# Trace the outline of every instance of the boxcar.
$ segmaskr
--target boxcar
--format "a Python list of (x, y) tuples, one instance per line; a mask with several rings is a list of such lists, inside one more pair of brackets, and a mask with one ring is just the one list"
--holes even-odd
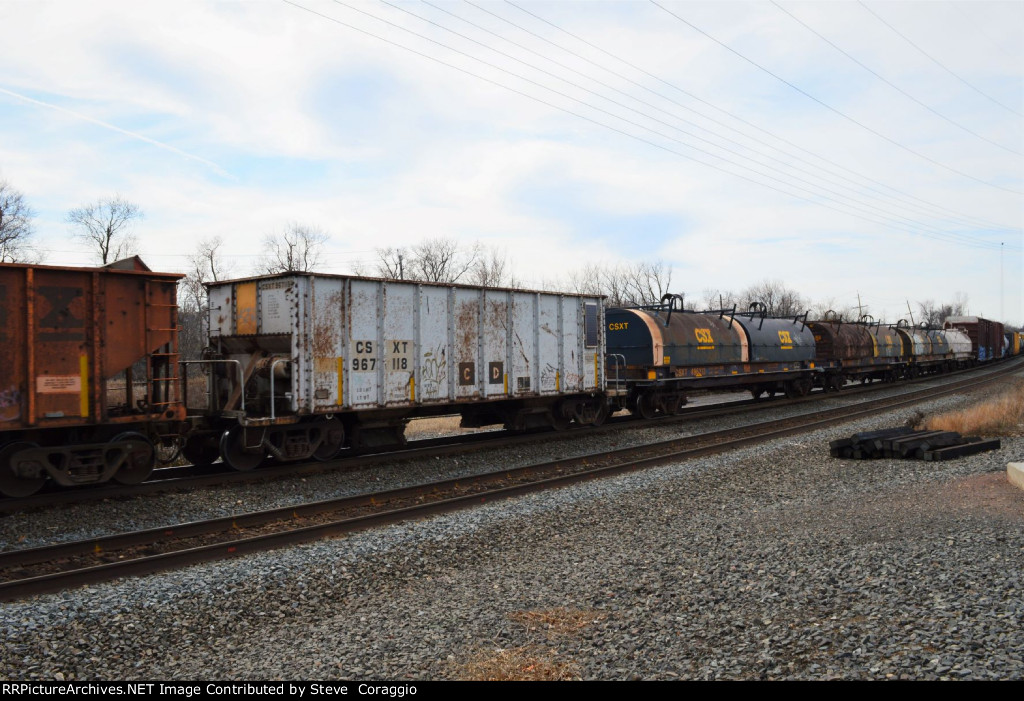
[(0, 385), (0, 491), (9, 496), (28, 496), (50, 479), (64, 486), (101, 482), (111, 479), (134, 484), (147, 478), (155, 464), (155, 444), (178, 435), (185, 413), (179, 398), (177, 370), (177, 322), (176, 285), (182, 275), (151, 272), (137, 257), (100, 268), (76, 268), (10, 264), (0, 265)]
[(1004, 352), (1003, 323), (974, 316), (953, 316), (946, 319), (943, 328), (962, 330), (970, 339), (976, 359), (980, 362), (988, 362), (1002, 357)]
[(500, 423), (512, 428), (599, 422), (605, 416), (603, 306), (599, 297), (444, 284), (393, 281), (337, 275), (289, 273), (209, 284), (209, 350), (197, 366), (208, 373), (201, 420), (185, 446), (185, 455), (198, 464), (212, 462), (219, 454), (236, 469), (251, 469), (268, 454), (284, 460), (333, 457), (343, 445), (362, 446), (401, 443), (406, 420), (418, 416), (461, 414), (465, 427)]

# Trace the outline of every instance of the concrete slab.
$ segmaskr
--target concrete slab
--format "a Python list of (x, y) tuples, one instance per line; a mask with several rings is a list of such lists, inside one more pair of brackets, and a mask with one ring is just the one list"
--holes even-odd
[(1019, 488), (1024, 489), (1024, 462), (1007, 463), (1007, 475), (1009, 482)]

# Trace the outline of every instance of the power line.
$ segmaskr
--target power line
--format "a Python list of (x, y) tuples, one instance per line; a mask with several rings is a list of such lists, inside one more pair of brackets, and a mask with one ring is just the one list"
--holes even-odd
[[(851, 183), (899, 201), (913, 200), (934, 209), (953, 215), (953, 219), (992, 229), (1019, 231), (1019, 227), (1009, 227), (984, 220), (978, 217), (957, 212), (939, 204), (928, 201), (851, 169), (795, 143), (706, 100), (644, 69), (565, 29), (510, 0), (504, 0), (507, 4), (570, 37), (679, 92), (684, 95), (740, 122), (789, 146), (831, 165), (856, 177), (902, 196), (897, 197), (869, 185), (864, 185), (828, 169), (822, 168), (827, 172)], [(810, 161), (789, 153), (716, 120), (700, 112), (672, 100), (663, 94), (593, 61), (480, 6), (470, 0), (464, 0), (467, 4), (553, 46), (660, 97), (691, 111), (715, 123), (725, 127), (809, 165), (813, 165)]]
[(808, 98), (866, 131), (919, 158), (951, 172), (984, 185), (1013, 194), (1024, 194), (1024, 191), (1010, 189), (974, 176), (935, 160), (881, 133), (812, 95), (796, 85), (780, 76), (714, 37), (699, 27), (666, 8), (655, 0), (649, 0), (649, 2), (742, 59)]
[(844, 50), (783, 7), (775, 0), (771, 0), (772, 4), (787, 15), (852, 61), (906, 97), (944, 120), (981, 140), (1011, 153), (1024, 156), (1021, 152), (991, 140), (941, 113), (904, 90)]
[(912, 41), (860, 0), (857, 0), (859, 4), (879, 21), (900, 37), (927, 58), (958, 80), (995, 104), (1019, 116), (1024, 117), (1024, 114), (1009, 107), (981, 90), (951, 70)]
[[(710, 145), (742, 158), (747, 158), (734, 150), (723, 147), (710, 141), (629, 106), (607, 97), (556, 74), (534, 65), (441, 24), (398, 6), (386, 0), (381, 0), (382, 3), (413, 17), (500, 55), (566, 83), (574, 87), (606, 100), (618, 106), (629, 110)], [(777, 182), (782, 182), (767, 174), (723, 157), (717, 154), (696, 147), (619, 116), (610, 113), (602, 109), (576, 99), (561, 92), (535, 82), (518, 74), (513, 73), (458, 50), (443, 44), (358, 8), (352, 6), (340, 0), (333, 0), (338, 4), (349, 8), (421, 38), (432, 42), (492, 67), (562, 96), (597, 110), (635, 126), (676, 142), (710, 156), (769, 178)], [(754, 159), (754, 162), (805, 184), (841, 198), (845, 198), (867, 206), (870, 211), (862, 207), (857, 207), (830, 197), (824, 198), (837, 204), (864, 212), (880, 214), (902, 220), (929, 230), (938, 235), (948, 237), (948, 240), (972, 244), (978, 242), (973, 237), (946, 231), (937, 228), (911, 219), (900, 214), (871, 204), (853, 196), (824, 187), (817, 183), (786, 173), (781, 169)], [(586, 75), (578, 71), (573, 71), (602, 85), (622, 94), (631, 99), (636, 99), (631, 96)], [(674, 115), (644, 101), (636, 101), (674, 117)], [(800, 190), (808, 194), (822, 196), (818, 193), (796, 186)], [(488, 30), (483, 30), (494, 36), (499, 36)], [(731, 141), (744, 148), (750, 148), (736, 142)], [(546, 58), (536, 52), (532, 52), (542, 58)], [(807, 173), (804, 169), (793, 169)], [(792, 186), (792, 182), (786, 182), (787, 185)], [(445, 12), (454, 17), (458, 16)]]
[[(980, 247), (986, 246), (988, 242), (957, 240), (955, 234), (930, 234), (905, 228), (833, 207), (827, 204), (792, 193), (769, 184), (712, 164), (619, 128), (599, 121), (592, 118), (473, 72), (397, 42), (299, 4), (290, 0), (281, 0), (285, 3), (319, 17), (361, 33), (434, 62), (509, 91), (539, 103), (627, 137), (681, 157), (692, 160), (719, 171), (786, 195), (873, 223), (931, 238)], [(357, 8), (350, 8), (391, 26), (395, 27), (459, 54), (473, 59), (511, 75), (517, 75), (476, 58), (431, 39)], [(516, 76), (531, 83), (538, 85), (535, 81)], [(348, 7), (344, 2), (333, 0), (338, 4)], [(691, 146), (687, 147), (694, 150), (703, 151)], [(581, 101), (570, 98), (577, 102)]]

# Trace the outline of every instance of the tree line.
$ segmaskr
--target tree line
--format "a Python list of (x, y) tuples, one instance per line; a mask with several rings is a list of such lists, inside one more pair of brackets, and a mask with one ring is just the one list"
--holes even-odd
[[(224, 241), (221, 237), (204, 238), (187, 258), (187, 269), (179, 293), (182, 357), (196, 357), (205, 343), (206, 284), (230, 278), (238, 273), (267, 274), (290, 272), (313, 272), (321, 268), (328, 234), (319, 227), (292, 221), (280, 230), (264, 237), (260, 256), (251, 271), (235, 271), (224, 254)], [(376, 247), (373, 259), (352, 264), (353, 274), (388, 279), (520, 288), (505, 250), (475, 242), (467, 244), (450, 237), (430, 237), (408, 247)], [(659, 260), (585, 265), (570, 272), (566, 279), (541, 281), (539, 288), (605, 296), (608, 306), (647, 306), (659, 304), (665, 295), (677, 293), (671, 265)], [(688, 310), (733, 309), (743, 313), (754, 306), (772, 316), (797, 316), (806, 313), (813, 319), (831, 315), (849, 321), (872, 318), (868, 308), (830, 299), (813, 301), (778, 280), (766, 279), (739, 290), (708, 288), (697, 294), (680, 294), (675, 303)], [(145, 216), (138, 205), (116, 194), (67, 211), (65, 219), (75, 239), (84, 244), (98, 264), (103, 265), (138, 254), (139, 244), (134, 228)], [(45, 258), (34, 242), (33, 211), (20, 191), (0, 180), (0, 262), (38, 263)], [(908, 322), (939, 327), (947, 316), (968, 314), (968, 297), (959, 291), (951, 302), (918, 301), (916, 311), (908, 307)]]

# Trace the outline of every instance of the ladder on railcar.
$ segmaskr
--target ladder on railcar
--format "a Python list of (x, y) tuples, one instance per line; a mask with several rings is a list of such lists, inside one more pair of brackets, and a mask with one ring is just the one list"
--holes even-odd
[[(145, 281), (145, 300), (144, 313), (146, 360), (146, 393), (145, 400), (148, 412), (161, 414), (166, 408), (179, 403), (179, 356), (178, 339), (180, 328), (178, 322), (178, 307), (176, 303), (176, 281), (149, 279)], [(170, 332), (170, 341), (158, 347), (156, 351), (150, 351), (152, 334)], [(154, 292), (171, 285), (170, 293), (159, 296)], [(174, 434), (169, 434), (160, 438), (172, 438)], [(167, 298), (171, 303), (158, 301)]]

